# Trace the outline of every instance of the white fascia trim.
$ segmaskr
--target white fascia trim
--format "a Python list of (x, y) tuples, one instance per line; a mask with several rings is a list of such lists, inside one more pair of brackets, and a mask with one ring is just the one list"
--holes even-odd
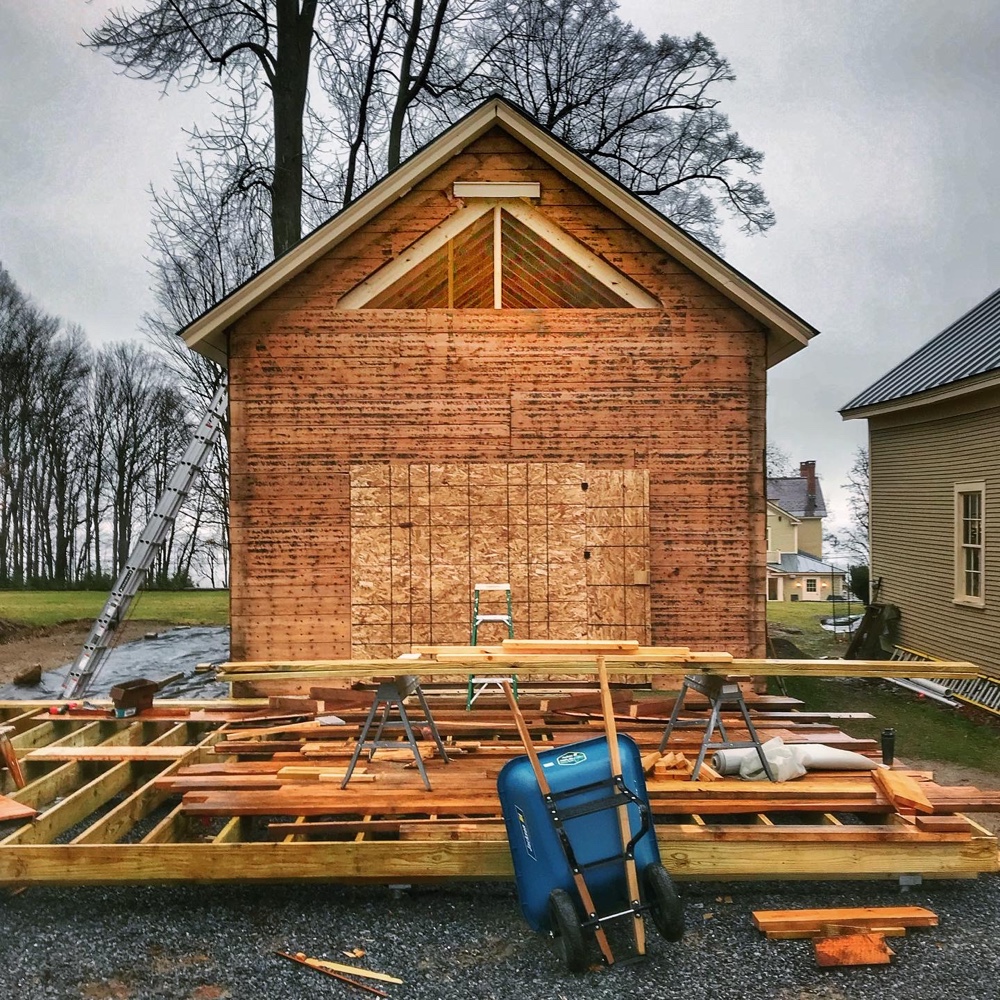
[(768, 353), (769, 365), (783, 359), (807, 344), (816, 331), (784, 309), (749, 282), (742, 279), (705, 248), (668, 223), (640, 198), (625, 191), (580, 156), (571, 153), (505, 105), (498, 105), (497, 117), (516, 133), (530, 148), (570, 177), (584, 189), (646, 236), (661, 246), (714, 287), (741, 306), (771, 330), (780, 331), (794, 343), (772, 344), (769, 336)]
[(377, 214), (498, 122), (526, 145), (620, 217), (664, 249), (768, 327), (768, 362), (770, 366), (806, 345), (815, 331), (751, 284), (733, 273), (726, 264), (667, 222), (639, 198), (625, 191), (577, 154), (572, 153), (498, 99), (483, 106), (431, 144), (241, 287), (181, 332), (187, 345), (207, 355), (209, 344), (220, 354), (227, 354), (225, 332), (231, 324)]

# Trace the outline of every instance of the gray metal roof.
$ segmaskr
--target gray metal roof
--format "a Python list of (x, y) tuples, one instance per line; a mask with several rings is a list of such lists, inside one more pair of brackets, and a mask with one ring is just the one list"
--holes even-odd
[(834, 566), (826, 563), (815, 557), (801, 551), (796, 553), (780, 553), (780, 563), (772, 563), (768, 564), (771, 568), (785, 573), (800, 574), (807, 574), (819, 576), (844, 575), (845, 571)]
[(841, 408), (842, 413), (907, 397), (1000, 369), (1000, 288), (879, 379)]
[(786, 512), (797, 518), (810, 517), (825, 517), (827, 512), (821, 486), (818, 479), (815, 484), (815, 495), (811, 497), (808, 492), (808, 481), (805, 477), (794, 476), (792, 477), (769, 477), (766, 482), (767, 492), (767, 500), (774, 502)]

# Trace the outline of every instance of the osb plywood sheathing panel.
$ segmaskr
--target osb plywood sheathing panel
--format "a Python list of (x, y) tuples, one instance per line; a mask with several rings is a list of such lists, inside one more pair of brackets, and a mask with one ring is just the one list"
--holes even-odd
[[(473, 584), (509, 582), (512, 588), (516, 635), (528, 638), (632, 638), (649, 642), (648, 533), (648, 474), (642, 470), (588, 470), (582, 463), (440, 464), (391, 465), (382, 463), (351, 467), (352, 657), (361, 658), (396, 656), (418, 643), (465, 644), (470, 639)], [(502, 596), (485, 593), (481, 599), (480, 613), (501, 613), (507, 609)], [(479, 641), (495, 641), (505, 636), (502, 625), (482, 625)]]

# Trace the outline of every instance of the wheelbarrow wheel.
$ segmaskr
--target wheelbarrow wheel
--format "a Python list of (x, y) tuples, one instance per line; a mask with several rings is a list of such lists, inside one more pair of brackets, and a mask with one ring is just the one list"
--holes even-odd
[(671, 878), (663, 866), (654, 862), (646, 866), (643, 871), (643, 881), (651, 918), (659, 933), (668, 941), (677, 942), (683, 937), (685, 930), (683, 906), (678, 896)]
[(551, 933), (555, 950), (570, 972), (582, 972), (586, 966), (585, 943), (582, 929), (576, 908), (570, 895), (564, 889), (554, 889), (549, 896), (549, 909)]

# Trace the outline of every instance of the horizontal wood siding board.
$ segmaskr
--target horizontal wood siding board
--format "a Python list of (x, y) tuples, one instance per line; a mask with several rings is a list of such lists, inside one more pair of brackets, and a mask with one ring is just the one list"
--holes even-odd
[[(1000, 626), (1000, 407), (906, 425), (897, 420), (871, 420), (873, 578), (883, 580), (881, 599), (901, 607), (902, 644), (944, 659), (963, 659), (1000, 671), (1000, 653), (995, 642)], [(985, 609), (953, 604), (954, 556), (954, 485), (970, 481), (986, 482), (985, 531)]]
[[(427, 463), (582, 462), (591, 467), (648, 469), (651, 639), (756, 656), (763, 654), (763, 483), (759, 469), (764, 446), (765, 340), (762, 325), (621, 221), (502, 133), (485, 136), (240, 320), (231, 331), (233, 586), (233, 644), (241, 660), (348, 654), (351, 586), (351, 465)], [(539, 211), (659, 298), (665, 309), (427, 310), (337, 310), (336, 299), (461, 206), (449, 193), (453, 180), (540, 181)]]

